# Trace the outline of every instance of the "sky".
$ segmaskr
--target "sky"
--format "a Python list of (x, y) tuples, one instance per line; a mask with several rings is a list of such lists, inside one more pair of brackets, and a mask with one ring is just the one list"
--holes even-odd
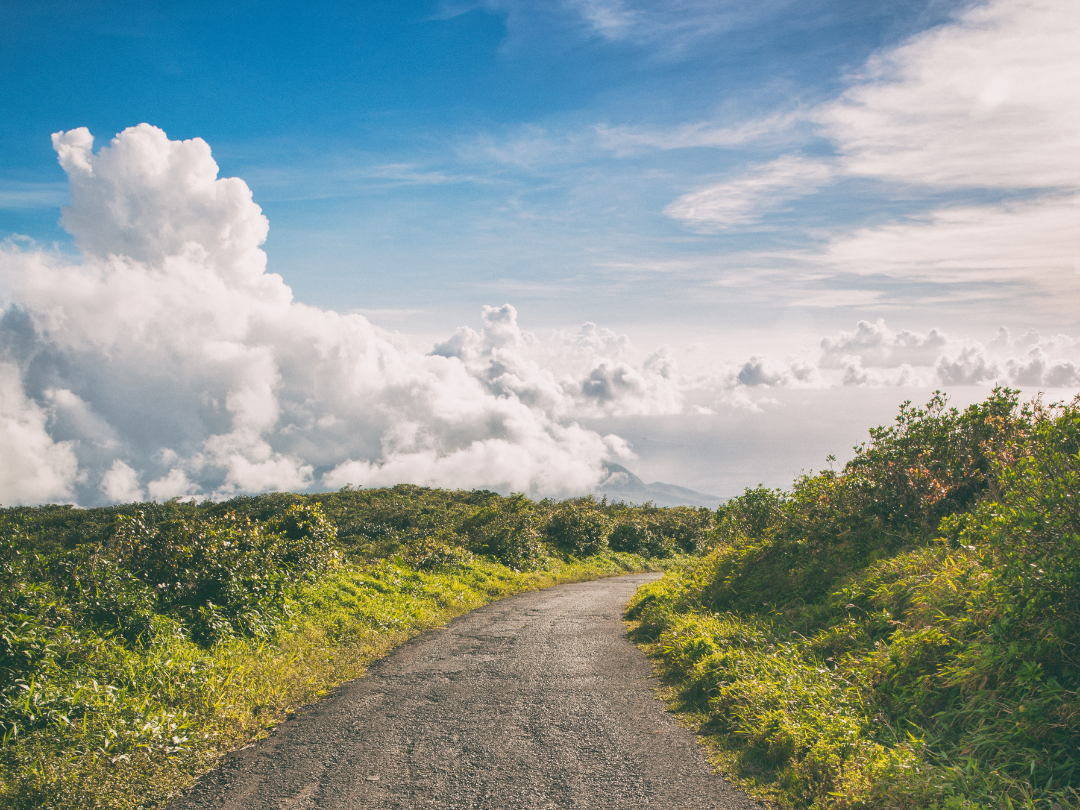
[(924, 403), (937, 388), (964, 407), (1002, 384), (1056, 401), (1080, 391), (1080, 7), (1072, 0), (941, 1), (483, 0), (476, 2), (243, 3), (0, 2), (0, 456), (0, 504), (104, 503), (410, 483), (565, 497), (593, 490), (614, 461), (642, 476), (725, 497), (842, 461), (906, 400)]

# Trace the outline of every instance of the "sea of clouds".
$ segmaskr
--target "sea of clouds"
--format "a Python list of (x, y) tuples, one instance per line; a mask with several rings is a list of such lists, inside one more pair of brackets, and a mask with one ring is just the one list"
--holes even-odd
[(428, 352), (417, 351), (357, 314), (342, 314), (298, 303), (281, 277), (266, 270), (267, 221), (242, 179), (221, 178), (206, 141), (170, 141), (162, 130), (145, 124), (125, 130), (96, 153), (86, 128), (54, 134), (52, 142), (70, 182), (72, 204), (61, 216), (82, 256), (78, 262), (25, 241), (9, 240), (0, 252), (0, 282), (5, 309), (0, 324), (0, 498), (5, 504), (68, 501), (86, 504), (192, 496), (222, 498), (238, 493), (410, 482), (451, 487), (484, 487), (564, 496), (590, 490), (603, 476), (602, 460), (630, 455), (623, 440), (578, 427), (576, 416), (678, 412), (682, 398), (662, 353), (635, 368), (619, 357), (626, 341), (593, 325), (545, 346), (519, 328), (513, 306), (484, 307), (480, 331), (464, 327)]
[(718, 361), (704, 373), (682, 374), (667, 349), (638, 356), (626, 338), (591, 323), (541, 339), (520, 328), (514, 306), (483, 307), (479, 331), (463, 326), (445, 340), (422, 350), (356, 314), (343, 314), (299, 303), (281, 277), (266, 270), (267, 221), (243, 180), (222, 177), (204, 140), (171, 141), (162, 130), (144, 124), (125, 130), (97, 152), (85, 127), (53, 135), (53, 144), (71, 185), (71, 204), (61, 216), (81, 255), (75, 259), (17, 237), (0, 246), (0, 501), (6, 505), (54, 501), (85, 505), (178, 497), (225, 498), (240, 493), (413, 483), (456, 488), (481, 487), (555, 497), (589, 492), (603, 480), (607, 460), (634, 458), (631, 446), (617, 435), (594, 429), (606, 418), (713, 415), (768, 408), (770, 389), (857, 386), (989, 385), (1001, 382), (1031, 387), (1080, 385), (1077, 341), (1067, 336), (1010, 335), (1004, 330), (986, 344), (937, 330), (922, 334), (865, 321), (788, 357)]

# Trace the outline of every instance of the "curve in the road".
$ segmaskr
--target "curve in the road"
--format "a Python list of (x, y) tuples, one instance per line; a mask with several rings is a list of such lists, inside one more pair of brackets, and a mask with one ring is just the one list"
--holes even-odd
[(649, 662), (627, 638), (621, 612), (634, 590), (655, 575), (645, 574), (560, 586), (508, 598), (474, 611), (409, 642), (370, 668), (367, 676), (347, 684), (282, 725), (269, 738), (230, 756), (169, 810), (342, 810), (346, 808), (530, 810), (574, 808), (690, 810), (748, 810), (759, 807), (710, 769), (692, 733), (676, 724), (655, 697)]

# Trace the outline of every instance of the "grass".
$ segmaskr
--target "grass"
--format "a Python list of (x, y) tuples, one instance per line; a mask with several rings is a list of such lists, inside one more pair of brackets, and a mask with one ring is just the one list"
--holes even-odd
[(63, 505), (0, 509), (0, 800), (2, 808), (161, 808), (225, 753), (260, 737), (295, 710), (360, 674), (370, 662), (412, 636), (497, 598), (548, 585), (662, 567), (699, 549), (714, 524), (710, 510), (660, 509), (581, 498), (559, 503), (479, 491), (449, 491), (402, 485), (382, 490), (346, 490), (314, 496), (281, 493), (237, 498), (225, 503), (144, 503), (85, 510)]
[(807, 810), (960, 810), (1080, 807), (1080, 508), (1080, 403), (1020, 405), (1014, 392), (1003, 391), (960, 414), (937, 397), (926, 410), (904, 408), (894, 427), (877, 429), (842, 472), (800, 477), (789, 492), (750, 490), (721, 509), (712, 552), (681, 564), (636, 593), (628, 611), (635, 638), (656, 661), (672, 707), (701, 732), (721, 770), (773, 807)]
[(226, 636), (207, 646), (191, 639), (177, 620), (158, 615), (154, 628), (138, 644), (126, 644), (116, 635), (54, 626), (50, 643), (63, 647), (63, 666), (16, 689), (22, 712), (36, 728), (6, 735), (0, 757), (0, 806), (7, 808), (162, 808), (227, 752), (262, 737), (298, 708), (313, 701), (341, 683), (363, 675), (367, 665), (407, 639), (484, 604), (521, 591), (652, 568), (656, 563), (636, 555), (609, 551), (589, 558), (564, 560), (550, 556), (526, 572), (481, 557), (424, 571), (394, 559), (359, 564), (343, 561), (331, 564), (315, 581), (302, 584), (284, 603), (284, 621), (266, 637)]

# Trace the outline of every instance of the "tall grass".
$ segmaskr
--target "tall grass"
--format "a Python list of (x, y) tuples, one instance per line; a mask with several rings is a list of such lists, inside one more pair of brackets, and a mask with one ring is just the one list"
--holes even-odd
[(673, 698), (711, 738), (719, 761), (729, 774), (778, 806), (804, 808), (919, 808), (1074, 807), (1080, 804), (1080, 511), (1080, 402), (1050, 407), (1018, 404), (1015, 392), (997, 391), (989, 400), (960, 413), (937, 398), (925, 409), (903, 408), (895, 426), (875, 430), (842, 472), (800, 477), (790, 492), (751, 490), (723, 509), (713, 551), (638, 592), (630, 609), (638, 634), (674, 687)]

